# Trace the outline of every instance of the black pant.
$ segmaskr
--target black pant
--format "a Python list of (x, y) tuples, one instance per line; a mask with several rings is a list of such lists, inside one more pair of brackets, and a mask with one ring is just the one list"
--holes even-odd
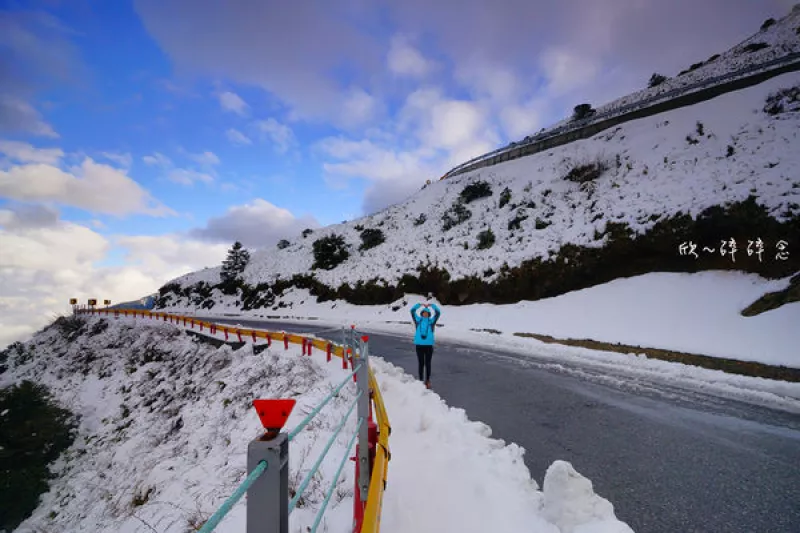
[(431, 363), (433, 352), (433, 345), (415, 345), (419, 364), (419, 379), (423, 381), (423, 368), (426, 372), (426, 376), (425, 381), (430, 380), (431, 370)]

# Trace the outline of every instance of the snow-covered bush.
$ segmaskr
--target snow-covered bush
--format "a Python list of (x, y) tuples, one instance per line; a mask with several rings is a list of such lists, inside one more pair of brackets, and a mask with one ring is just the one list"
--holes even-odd
[(596, 114), (596, 110), (592, 108), (590, 104), (586, 103), (582, 103), (574, 107), (573, 113), (572, 120), (582, 120), (590, 117)]
[(499, 202), (499, 208), (503, 208), (504, 206), (510, 202), (511, 197), (511, 193), (510, 189), (507, 187), (501, 192)]
[(793, 112), (800, 111), (800, 86), (782, 89), (768, 96), (763, 111), (771, 115), (775, 115), (786, 112)]
[(600, 177), (608, 169), (608, 165), (605, 161), (598, 159), (591, 162), (579, 164), (573, 167), (564, 177), (565, 180), (572, 181), (578, 183), (584, 183), (593, 181)]
[(653, 73), (648, 83), (648, 88), (656, 87), (666, 81), (667, 77), (657, 73)]
[(365, 250), (373, 248), (379, 245), (385, 241), (385, 237), (381, 229), (369, 228), (361, 231), (360, 236), (362, 240), (362, 244), (360, 245), (359, 250)]
[(463, 203), (470, 203), (481, 198), (488, 197), (492, 195), (491, 185), (485, 181), (477, 181), (467, 185), (460, 194), (460, 198)]
[(443, 227), (442, 227), (443, 231), (447, 231), (452, 228), (470, 219), (473, 213), (463, 205), (460, 201), (456, 201), (442, 216)]
[(344, 237), (334, 234), (316, 240), (313, 245), (314, 262), (311, 269), (320, 269), (331, 270), (349, 258), (349, 252)]
[(491, 228), (483, 231), (478, 234), (478, 240), (477, 249), (481, 250), (490, 248), (494, 245), (495, 241), (495, 236)]

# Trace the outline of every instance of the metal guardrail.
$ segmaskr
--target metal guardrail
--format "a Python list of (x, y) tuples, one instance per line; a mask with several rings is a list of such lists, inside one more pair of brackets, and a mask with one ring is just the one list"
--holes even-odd
[(446, 179), (479, 168), (476, 164), (485, 162), (497, 156), (538, 144), (556, 137), (575, 132), (606, 120), (634, 113), (672, 99), (704, 90), (720, 84), (746, 78), (752, 75), (763, 74), (776, 66), (776, 70), (796, 63), (800, 64), (800, 53), (792, 53), (782, 57), (740, 69), (735, 71), (705, 79), (701, 81), (654, 95), (631, 103), (605, 110), (587, 119), (569, 122), (533, 136), (527, 141), (514, 143), (497, 149), (472, 159), (455, 167), (443, 175), (440, 180)]
[[(267, 427), (266, 418), (275, 420), (288, 418), (286, 403), (294, 400), (255, 400), (255, 405), (267, 433), (249, 443), (248, 450), (248, 477), (200, 529), (200, 533), (211, 533), (244, 494), (248, 494), (247, 519), (247, 533), (288, 533), (288, 519), (353, 411), (357, 407), (358, 422), (310, 531), (317, 531), (351, 449), (358, 438), (355, 456), (355, 481), (353, 519), (353, 533), (379, 533), (380, 519), (390, 457), (389, 446), (390, 427), (387, 412), (374, 374), (369, 366), (369, 336), (359, 334), (353, 325), (350, 329), (340, 328), (343, 343), (337, 346), (327, 340), (280, 332), (239, 328), (200, 320), (191, 317), (139, 310), (76, 308), (75, 313), (138, 317), (167, 322), (214, 334), (223, 332), (227, 341), (232, 333), (240, 342), (246, 338), (265, 339), (270, 347), (272, 340), (282, 340), (286, 350), (289, 343), (302, 344), (304, 355), (310, 355), (314, 347), (325, 351), (329, 362), (332, 356), (341, 357), (343, 368), (354, 368), (344, 380), (333, 390), (289, 433), (279, 432), (281, 428)], [(356, 398), (330, 438), (325, 448), (290, 500), (288, 482), (289, 444), (352, 378), (358, 390)], [(281, 413), (266, 413), (274, 405)]]

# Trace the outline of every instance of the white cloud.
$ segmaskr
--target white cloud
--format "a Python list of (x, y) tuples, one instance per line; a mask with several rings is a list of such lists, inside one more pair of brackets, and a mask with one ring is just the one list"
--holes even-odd
[(549, 82), (549, 91), (554, 97), (585, 85), (592, 81), (598, 73), (600, 65), (596, 61), (589, 59), (584, 55), (576, 53), (564, 48), (550, 47), (542, 53), (540, 61), (543, 71)]
[(167, 175), (168, 179), (178, 184), (190, 186), (197, 182), (210, 183), (214, 181), (214, 177), (206, 173), (188, 169), (179, 169), (172, 169)]
[(264, 120), (257, 121), (256, 125), (260, 132), (274, 143), (276, 150), (280, 153), (286, 153), (294, 143), (295, 139), (292, 129), (272, 118)]
[(328, 185), (336, 188), (349, 178), (362, 178), (371, 182), (364, 197), (362, 206), (366, 212), (371, 212), (404, 199), (428, 179), (436, 179), (450, 167), (495, 148), (500, 139), (487, 108), (477, 102), (445, 98), (439, 88), (424, 88), (411, 93), (400, 111), (391, 131), (370, 131), (370, 138), (357, 140), (340, 137), (328, 137), (315, 146), (328, 160), (322, 163)]
[(500, 111), (500, 119), (506, 136), (515, 140), (520, 140), (524, 137), (532, 134), (542, 127), (546, 125), (543, 118), (546, 114), (547, 103), (543, 100), (536, 100), (520, 105), (513, 104), (505, 107)]
[(230, 142), (236, 145), (248, 145), (252, 144), (252, 140), (239, 131), (231, 128), (226, 131), (226, 135)]
[(4, 154), (11, 160), (20, 163), (40, 163), (53, 165), (58, 163), (65, 153), (59, 148), (37, 148), (28, 143), (13, 141), (0, 140), (0, 153)]
[(343, 104), (340, 121), (342, 126), (347, 127), (353, 127), (363, 125), (373, 119), (378, 112), (380, 106), (379, 102), (376, 98), (360, 88), (354, 88), (348, 94)]
[(157, 166), (163, 168), (168, 168), (172, 166), (172, 161), (166, 156), (156, 151), (153, 155), (144, 156), (142, 159), (145, 164), (151, 166)]
[(249, 108), (248, 104), (240, 97), (235, 93), (227, 91), (218, 94), (219, 101), (221, 106), (224, 110), (233, 112), (241, 116), (244, 116), (248, 114)]
[(175, 213), (153, 199), (149, 193), (123, 171), (94, 161), (87, 157), (81, 165), (64, 170), (52, 165), (40, 163), (14, 166), (7, 170), (0, 170), (0, 195), (19, 201), (53, 202), (58, 204), (76, 207), (93, 212), (120, 215), (139, 213), (160, 216)]
[[(87, 298), (109, 299), (116, 303), (136, 299), (154, 292), (166, 282), (180, 275), (206, 267), (218, 265), (225, 256), (227, 246), (210, 244), (175, 235), (139, 237), (128, 236), (110, 240), (84, 226), (62, 221), (45, 228), (0, 227), (0, 249), (11, 252), (0, 254), (0, 348), (11, 342), (22, 338), (46, 324), (56, 316), (69, 312), (68, 299), (75, 297), (84, 302)], [(115, 246), (120, 247), (127, 263), (123, 266), (97, 267), (98, 263), (107, 261)]]
[(489, 62), (481, 60), (473, 60), (461, 65), (456, 69), (455, 78), (461, 84), (469, 88), (475, 97), (479, 99), (487, 99), (495, 103), (500, 104), (517, 101), (520, 94), (524, 92), (522, 83), (511, 65)]
[(141, 269), (150, 274), (158, 274), (162, 284), (183, 274), (206, 267), (219, 265), (225, 257), (227, 252), (227, 247), (222, 244), (217, 245), (192, 239), (182, 235), (161, 235), (159, 236), (122, 236), (115, 239), (115, 243), (126, 250), (125, 257), (128, 265)]
[(421, 89), (408, 96), (406, 104), (400, 113), (402, 128), (411, 131), (424, 146), (440, 149), (455, 150), (467, 145), (480, 141), (490, 144), (499, 143), (499, 138), (492, 126), (488, 110), (478, 103), (466, 100), (445, 99), (439, 89)]
[(306, 216), (298, 218), (288, 210), (277, 206), (265, 200), (258, 198), (248, 204), (230, 207), (223, 216), (210, 218), (205, 228), (200, 228), (192, 231), (191, 235), (197, 238), (221, 242), (231, 243), (238, 240), (247, 246), (261, 247), (274, 246), (281, 238), (290, 238), (297, 235), (305, 228), (316, 228), (320, 225), (314, 217)]
[(424, 58), (418, 50), (410, 45), (406, 37), (401, 35), (397, 35), (392, 38), (389, 51), (387, 57), (387, 63), (390, 71), (394, 74), (419, 78), (424, 76), (432, 70), (433, 64)]
[(31, 105), (20, 98), (6, 94), (0, 94), (0, 131), (5, 130), (13, 132), (26, 133), (38, 136), (54, 138), (58, 138), (59, 136), (52, 127), (52, 126), (44, 121), (38, 111)]
[(132, 163), (132, 157), (130, 153), (101, 152), (101, 155), (105, 158), (111, 161), (116, 163), (120, 166), (124, 168), (129, 168)]
[(50, 227), (57, 225), (59, 218), (59, 212), (55, 209), (49, 206), (39, 205), (23, 205), (11, 206), (7, 209), (0, 209), (0, 226), (10, 230)]
[(430, 150), (423, 148), (412, 151), (400, 151), (378, 145), (368, 140), (355, 141), (339, 138), (326, 138), (318, 144), (318, 148), (333, 158), (344, 160), (343, 162), (327, 162), (323, 164), (324, 170), (328, 173), (344, 177), (357, 177), (380, 183), (402, 180), (424, 181), (433, 171), (429, 161), (434, 153)]
[(220, 164), (220, 160), (214, 153), (209, 151), (204, 152), (199, 154), (189, 154), (189, 158), (195, 162), (201, 165), (212, 166)]

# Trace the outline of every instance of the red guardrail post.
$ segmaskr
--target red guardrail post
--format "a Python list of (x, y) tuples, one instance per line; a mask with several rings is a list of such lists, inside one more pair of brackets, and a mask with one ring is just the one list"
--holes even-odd
[(284, 332), (283, 338), (285, 350), (288, 350), (288, 346), (289, 342), (288, 335), (285, 333)]
[(239, 340), (239, 342), (243, 342), (242, 335), (241, 336), (241, 331), (237, 328), (236, 332)]
[(257, 341), (256, 333), (254, 329), (252, 332), (252, 337), (254, 345)]
[(327, 362), (329, 362), (331, 361), (332, 351), (332, 345), (330, 342), (327, 344), (326, 357)]
[(271, 346), (271, 336), (268, 332), (266, 335), (267, 347), (270, 348)]

